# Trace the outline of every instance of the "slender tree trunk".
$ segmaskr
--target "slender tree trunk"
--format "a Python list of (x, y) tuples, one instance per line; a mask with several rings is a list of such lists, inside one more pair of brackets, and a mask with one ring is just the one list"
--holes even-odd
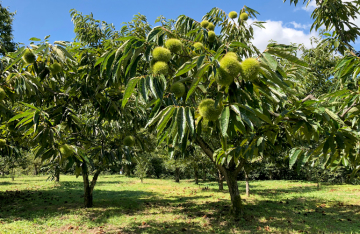
[(250, 197), (250, 190), (249, 183), (248, 172), (247, 174), (246, 170), (244, 170), (245, 175), (246, 187), (246, 196), (249, 197)]
[(198, 184), (199, 180), (199, 178), (198, 169), (196, 165), (194, 168), (195, 185), (196, 184)]
[(34, 175), (38, 175), (38, 169), (36, 164), (34, 164)]
[(175, 169), (175, 182), (178, 182), (179, 184), (180, 178), (180, 170), (177, 166)]
[(93, 190), (96, 184), (97, 180), (98, 177), (101, 171), (96, 171), (90, 184), (89, 177), (87, 166), (85, 162), (83, 162), (82, 167), (82, 172), (84, 187), (84, 204), (85, 208), (88, 208), (93, 207)]
[(224, 177), (221, 172), (222, 171), (218, 170), (218, 183), (220, 192), (222, 189), (223, 191), (223, 181)]
[(55, 171), (55, 181), (58, 182), (59, 182), (60, 178), (60, 171), (59, 167), (56, 166)]
[(125, 176), (129, 177), (131, 173), (130, 172), (129, 166), (127, 164), (124, 166)]
[(203, 172), (203, 181), (206, 181), (207, 175), (206, 169), (204, 169)]
[(225, 177), (228, 186), (232, 204), (233, 212), (236, 215), (242, 215), (243, 211), (243, 208), (239, 191), (238, 189), (237, 178), (238, 173), (243, 169), (243, 164), (238, 165), (238, 167), (235, 167), (235, 163), (232, 159), (230, 165), (229, 164), (229, 169), (222, 166), (218, 164), (216, 164), (213, 158), (213, 154), (214, 152), (210, 147), (201, 137), (197, 136), (196, 141), (197, 144), (201, 147), (204, 152), (210, 159), (218, 168)]
[(231, 171), (227, 169), (223, 170), (225, 171), (224, 175), (227, 182), (228, 187), (231, 198), (232, 206), (232, 212), (236, 215), (242, 215), (243, 211), (243, 208), (241, 199), (239, 191), (237, 182), (237, 178), (238, 172), (236, 171)]
[(12, 168), (11, 176), (12, 180), (13, 181), (14, 181), (15, 175), (14, 168)]

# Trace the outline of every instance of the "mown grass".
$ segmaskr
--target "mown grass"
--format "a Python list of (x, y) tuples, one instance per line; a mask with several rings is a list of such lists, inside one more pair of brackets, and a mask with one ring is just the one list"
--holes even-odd
[[(61, 176), (61, 182), (57, 184), (53, 182), (46, 181), (46, 177), (32, 177), (16, 178), (15, 182), (7, 178), (0, 178), (0, 233), (158, 233), (293, 233), (360, 233), (360, 186), (344, 185), (332, 185), (324, 186), (318, 191), (315, 183), (296, 181), (251, 181), (252, 196), (248, 198), (242, 193), (246, 213), (243, 218), (235, 218), (229, 214), (230, 208), (229, 195), (227, 191), (218, 191), (216, 182), (207, 182), (196, 185), (191, 181), (182, 181), (178, 184), (170, 180), (145, 179), (143, 184), (136, 178), (129, 178), (118, 175), (113, 176), (101, 176), (94, 192), (94, 208), (88, 209), (82, 208), (83, 202), (83, 187), (81, 178), (73, 176)], [(246, 191), (244, 182), (239, 181), (240, 191)], [(202, 189), (209, 186), (208, 190)]]

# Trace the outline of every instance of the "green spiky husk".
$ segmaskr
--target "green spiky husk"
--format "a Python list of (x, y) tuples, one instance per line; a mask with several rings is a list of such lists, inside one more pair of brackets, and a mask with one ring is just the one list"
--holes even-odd
[(170, 50), (162, 47), (156, 47), (153, 51), (152, 53), (153, 57), (156, 61), (169, 62), (171, 58), (171, 54)]
[(27, 63), (34, 63), (36, 59), (35, 55), (34, 54), (31, 49), (26, 49), (25, 53), (23, 55), (23, 60)]
[(241, 63), (241, 65), (243, 78), (249, 81), (252, 81), (256, 79), (260, 69), (260, 65), (258, 61), (254, 58), (249, 58), (245, 60)]
[(61, 146), (60, 147), (59, 149), (62, 155), (62, 156), (67, 157), (71, 156), (74, 153), (71, 147), (72, 146), (70, 146), (66, 144), (65, 144)]
[(227, 56), (225, 55), (220, 61), (220, 67), (230, 74), (230, 75), (234, 77), (238, 76), (241, 70), (241, 65), (239, 61), (238, 61), (236, 57), (231, 54)]
[(201, 23), (201, 26), (205, 28), (207, 28), (209, 24), (209, 21), (205, 20), (204, 19)]
[(227, 56), (228, 57), (232, 57), (238, 59), (238, 55), (234, 52), (227, 52), (224, 57)]
[(242, 21), (246, 21), (248, 18), (248, 14), (246, 13), (242, 13), (240, 14), (240, 18)]
[(166, 48), (168, 49), (173, 53), (177, 53), (181, 51), (183, 45), (181, 41), (177, 39), (168, 39), (165, 43)]
[(5, 99), (6, 95), (5, 91), (1, 88), (0, 89), (0, 102)]
[(202, 49), (203, 48), (203, 44), (199, 42), (195, 42), (197, 43), (193, 43), (195, 44), (193, 45), (195, 49)]
[(168, 73), (169, 67), (168, 69), (168, 64), (165, 62), (161, 61), (157, 61), (152, 67), (152, 71), (154, 75), (167, 75)]
[(208, 34), (208, 38), (209, 42), (213, 42), (215, 40), (216, 36), (215, 32), (213, 31), (209, 31)]
[(185, 93), (185, 85), (183, 83), (179, 82), (175, 82), (170, 88), (171, 93), (173, 93), (174, 94), (176, 98), (182, 97)]
[(60, 64), (56, 62), (52, 64), (51, 64), (49, 68), (52, 74), (54, 74), (54, 75), (62, 71), (62, 68)]
[(123, 141), (123, 143), (125, 146), (129, 146), (130, 147), (134, 145), (135, 143), (135, 137), (133, 136), (126, 136)]
[(0, 139), (0, 148), (2, 148), (6, 146), (6, 140), (4, 139)]
[(236, 11), (232, 11), (229, 13), (229, 17), (232, 19), (238, 18), (237, 17), (238, 15)]
[(217, 120), (219, 117), (223, 109), (223, 106), (219, 103), (215, 109), (215, 101), (211, 99), (205, 99), (203, 100), (202, 100), (199, 106), (199, 112), (202, 117), (208, 120), (213, 121)]
[(215, 27), (215, 25), (214, 24), (210, 22), (207, 27), (207, 29), (211, 30), (209, 31), (214, 31)]
[(230, 74), (220, 67), (217, 70), (217, 76), (215, 78), (216, 81), (219, 85), (224, 86), (229, 86), (234, 80), (234, 76), (230, 75)]

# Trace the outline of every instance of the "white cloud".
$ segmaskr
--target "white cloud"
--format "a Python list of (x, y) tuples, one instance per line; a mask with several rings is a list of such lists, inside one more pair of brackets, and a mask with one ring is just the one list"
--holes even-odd
[[(291, 45), (289, 44), (293, 43), (302, 44), (309, 48), (311, 47), (310, 38), (313, 36), (317, 36), (317, 32), (314, 32), (307, 34), (300, 30), (295, 29), (291, 28), (285, 26), (282, 21), (275, 21), (267, 20), (265, 25), (265, 29), (257, 28), (259, 27), (254, 27), (254, 37), (253, 44), (261, 51), (263, 51), (269, 43), (270, 40), (274, 40), (278, 43)], [(248, 22), (250, 23), (254, 22), (249, 20)], [(290, 22), (294, 25), (293, 23), (298, 24), (295, 22)]]
[(317, 7), (316, 2), (313, 0), (309, 3), (309, 4), (302, 7), (302, 9), (306, 11), (311, 12)]
[(311, 27), (311, 24), (305, 24), (297, 23), (294, 21), (290, 22), (289, 24), (293, 25), (294, 28), (303, 29), (307, 29)]

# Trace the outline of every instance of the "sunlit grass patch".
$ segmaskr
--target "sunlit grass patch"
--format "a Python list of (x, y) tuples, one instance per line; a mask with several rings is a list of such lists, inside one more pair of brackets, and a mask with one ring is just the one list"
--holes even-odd
[(321, 232), (330, 233), (359, 233), (360, 227), (360, 186), (344, 185), (324, 185), (319, 192), (315, 183), (296, 181), (251, 181), (251, 197), (245, 197), (245, 182), (239, 181), (245, 208), (245, 216), (236, 218), (230, 215), (231, 205), (228, 191), (218, 191), (216, 182), (206, 182), (195, 185), (192, 180), (187, 180), (176, 183), (170, 180), (146, 179), (141, 183), (139, 179), (117, 175), (111, 176), (107, 175), (100, 178), (94, 192), (94, 208), (83, 209), (83, 189), (82, 180), (73, 176), (61, 176), (61, 183), (46, 181), (46, 177), (30, 177), (18, 178), (13, 182), (7, 178), (0, 179), (1, 210), (0, 211), (1, 233), (157, 233), (262, 233), (266, 232), (279, 233), (317, 233)]

